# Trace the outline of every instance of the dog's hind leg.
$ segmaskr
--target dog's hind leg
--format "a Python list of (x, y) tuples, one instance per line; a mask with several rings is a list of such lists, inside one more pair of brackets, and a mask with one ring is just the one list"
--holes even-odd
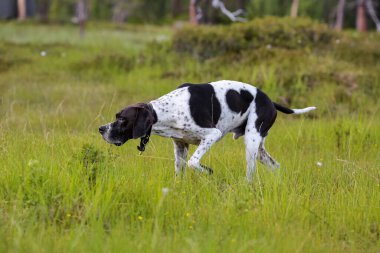
[(265, 149), (264, 142), (265, 144), (265, 139), (264, 137), (259, 147), (259, 153), (258, 157), (260, 162), (268, 168), (272, 169), (272, 170), (276, 169), (280, 167), (280, 164), (274, 159), (273, 159)]
[(258, 159), (270, 163), (271, 159), (275, 162), (264, 149), (263, 140), (267, 135), (269, 130), (275, 121), (277, 113), (276, 108), (268, 97), (264, 93), (259, 90), (257, 90), (255, 101), (255, 108), (251, 108), (251, 110), (248, 116), (246, 128), (245, 133), (246, 153), (247, 159), (247, 180), (251, 182), (253, 174), (255, 170), (255, 164), (257, 156), (260, 151), (263, 159)]
[(251, 182), (256, 168), (256, 160), (258, 153), (259, 148), (262, 138), (258, 132), (253, 128), (246, 130), (244, 138), (245, 138), (246, 152), (247, 169), (246, 173), (246, 177), (248, 182)]
[(189, 144), (186, 143), (181, 141), (175, 140), (173, 140), (174, 147), (175, 165), (175, 172), (176, 176), (180, 175), (185, 169), (186, 165), (186, 160), (188, 153), (189, 148)]
[(214, 171), (210, 168), (200, 164), (200, 161), (204, 154), (210, 149), (213, 144), (219, 140), (222, 136), (222, 134), (220, 130), (215, 128), (209, 128), (211, 129), (207, 129), (207, 132), (202, 139), (199, 145), (192, 156), (191, 157), (188, 162), (188, 166), (196, 169), (202, 172), (207, 172), (205, 173), (212, 174), (213, 172)]

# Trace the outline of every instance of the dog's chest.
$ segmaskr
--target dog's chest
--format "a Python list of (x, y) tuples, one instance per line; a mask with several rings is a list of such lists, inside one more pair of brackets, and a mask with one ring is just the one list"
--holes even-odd
[(152, 133), (163, 137), (167, 137), (179, 140), (182, 140), (187, 143), (194, 144), (199, 144), (200, 140), (202, 139), (200, 134), (192, 131), (190, 130), (182, 129), (178, 129), (171, 127), (156, 127), (152, 129)]
[(189, 102), (189, 94), (183, 89), (179, 89), (171, 92), (151, 102), (157, 115), (158, 120), (156, 124), (154, 124), (152, 129), (152, 133), (163, 137), (167, 137), (186, 140), (190, 143), (198, 143), (201, 137), (201, 133), (198, 132), (193, 121), (190, 114), (188, 100)]

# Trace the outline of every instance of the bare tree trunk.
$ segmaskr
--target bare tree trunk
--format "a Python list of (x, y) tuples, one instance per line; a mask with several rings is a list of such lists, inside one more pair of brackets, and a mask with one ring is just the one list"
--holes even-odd
[(293, 0), (291, 7), (291, 16), (292, 18), (296, 18), (298, 16), (298, 12), (299, 2), (301, 0)]
[(23, 20), (26, 18), (26, 0), (19, 0), (17, 1), (18, 11), (18, 20), (22, 21)]
[(189, 7), (189, 13), (190, 19), (190, 23), (194, 25), (198, 25), (197, 14), (197, 9), (196, 2), (198, 1), (194, 0), (190, 0)]
[(85, 32), (85, 23), (87, 19), (87, 13), (86, 0), (78, 0), (77, 3), (76, 9), (77, 13), (77, 17), (80, 28), (80, 36), (83, 37)]
[(372, 0), (366, 0), (366, 5), (368, 12), (370, 15), (372, 19), (376, 25), (376, 29), (380, 34), (380, 21), (376, 14), (376, 12), (374, 8)]
[(367, 30), (366, 17), (365, 0), (357, 0), (357, 8), (356, 23), (356, 27), (357, 31), (362, 32)]
[(194, 25), (198, 25), (199, 21), (198, 23), (197, 14), (197, 5), (198, 1), (196, 0), (190, 0), (189, 5), (189, 11), (190, 23)]
[[(211, 0), (211, 6), (216, 9), (218, 9), (232, 21), (234, 22), (238, 21), (242, 22), (246, 21), (246, 19), (238, 16), (240, 15), (244, 13), (245, 12), (241, 9), (235, 10), (237, 11), (232, 12), (226, 8), (223, 1), (219, 0)], [(190, 22), (193, 24), (197, 25), (204, 17), (203, 15), (203, 11), (199, 5), (199, 4), (201, 0), (190, 0), (189, 10)], [(207, 1), (207, 4), (209, 4), (209, 1)]]
[(245, 22), (247, 20), (244, 18), (238, 17), (245, 12), (241, 9), (239, 9), (233, 12), (232, 12), (226, 8), (223, 1), (219, 0), (212, 0), (212, 6), (217, 9), (220, 9), (221, 12), (228, 17), (231, 21), (235, 22), (237, 21), (241, 22)]
[(340, 31), (342, 30), (343, 26), (344, 14), (345, 0), (339, 0), (336, 17), (335, 30)]

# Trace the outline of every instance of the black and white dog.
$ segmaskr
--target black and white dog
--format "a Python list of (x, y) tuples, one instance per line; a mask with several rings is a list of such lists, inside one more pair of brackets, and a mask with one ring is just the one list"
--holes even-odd
[(264, 140), (276, 118), (277, 110), (287, 114), (302, 114), (317, 108), (309, 107), (302, 109), (289, 109), (271, 101), (265, 93), (253, 86), (241, 82), (224, 80), (205, 84), (192, 84), (186, 83), (180, 86), (175, 90), (159, 98), (148, 103), (140, 103), (127, 107), (116, 114), (116, 121), (99, 127), (99, 132), (107, 142), (120, 146), (130, 139), (142, 138), (139, 150), (143, 151), (151, 133), (165, 137), (173, 138), (175, 159), (175, 173), (179, 174), (185, 169), (187, 156), (190, 144), (199, 145), (187, 163), (189, 167), (211, 174), (213, 170), (199, 163), (201, 158), (211, 147), (215, 143), (228, 133), (232, 131), (234, 140), (244, 135), (246, 150), (247, 169), (246, 174), (247, 180), (251, 182), (255, 167), (255, 163), (257, 156), (261, 163), (270, 168), (278, 168), (279, 164), (266, 152), (264, 145)]

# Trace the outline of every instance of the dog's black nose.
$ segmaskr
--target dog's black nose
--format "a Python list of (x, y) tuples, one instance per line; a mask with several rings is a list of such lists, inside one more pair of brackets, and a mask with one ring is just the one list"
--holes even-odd
[(104, 134), (106, 131), (107, 130), (106, 126), (103, 126), (99, 127), (99, 132), (100, 134)]

